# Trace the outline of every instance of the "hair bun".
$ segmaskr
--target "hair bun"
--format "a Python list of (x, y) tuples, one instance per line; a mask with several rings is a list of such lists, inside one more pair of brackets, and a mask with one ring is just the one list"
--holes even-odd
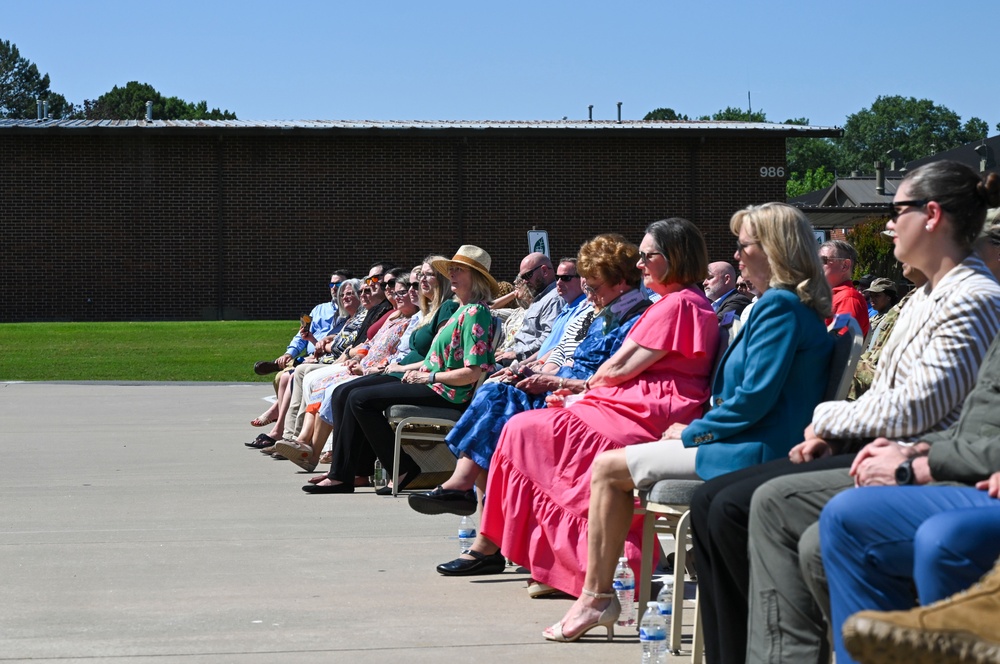
[(1000, 175), (994, 172), (987, 175), (977, 186), (977, 191), (982, 198), (987, 202), (987, 206), (991, 208), (1000, 206)]

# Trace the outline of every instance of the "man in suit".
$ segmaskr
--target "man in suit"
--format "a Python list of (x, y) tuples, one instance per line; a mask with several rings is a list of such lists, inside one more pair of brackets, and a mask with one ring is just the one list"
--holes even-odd
[(736, 288), (736, 272), (732, 265), (727, 262), (722, 261), (708, 264), (709, 277), (703, 281), (704, 292), (711, 302), (719, 320), (720, 325), (725, 325), (726, 315), (731, 311), (736, 319), (751, 301), (747, 296), (739, 292)]

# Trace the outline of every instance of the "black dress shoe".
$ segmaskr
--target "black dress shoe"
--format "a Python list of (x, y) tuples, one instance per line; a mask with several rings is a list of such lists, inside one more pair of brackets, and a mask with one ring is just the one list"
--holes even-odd
[(278, 372), (281, 369), (277, 363), (273, 361), (260, 361), (255, 363), (253, 369), (255, 374), (262, 376)]
[(461, 516), (467, 516), (475, 513), (478, 506), (475, 490), (457, 490), (443, 489), (440, 484), (433, 490), (428, 492), (411, 494), (408, 498), (409, 507), (423, 514), (433, 515), (449, 513)]
[(500, 551), (487, 555), (475, 551), (470, 549), (467, 553), (472, 556), (472, 560), (458, 558), (450, 562), (438, 565), (436, 569), (440, 574), (448, 576), (462, 576), (495, 574), (502, 573), (506, 567), (506, 560)]
[[(403, 476), (403, 479), (399, 481), (399, 484), (397, 492), (405, 490), (407, 486), (419, 476), (421, 472), (419, 468), (415, 468), (414, 470), (406, 471)], [(375, 490), (375, 494), (381, 496), (391, 496), (393, 491), (392, 487), (386, 485)]]
[(303, 492), (313, 494), (353, 494), (355, 488), (353, 484), (343, 483), (333, 485), (328, 485), (308, 484), (302, 487)]

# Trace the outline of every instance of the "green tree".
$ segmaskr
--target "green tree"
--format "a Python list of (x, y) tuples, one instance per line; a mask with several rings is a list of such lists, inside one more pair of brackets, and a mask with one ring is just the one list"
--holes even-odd
[(18, 48), (10, 41), (0, 40), (0, 117), (22, 119), (37, 118), (37, 108), (36, 99), (48, 101), (50, 116), (59, 118), (69, 115), (73, 109), (73, 105), (68, 102), (63, 95), (50, 91), (50, 79), (48, 74), (41, 74), (36, 65), (20, 55)]
[(147, 101), (153, 101), (153, 118), (161, 120), (206, 120), (237, 119), (236, 114), (226, 110), (221, 112), (218, 108), (208, 109), (206, 100), (195, 103), (187, 102), (177, 97), (165, 97), (149, 84), (132, 81), (122, 87), (114, 86), (112, 90), (102, 95), (95, 100), (85, 100), (80, 116), (87, 119), (134, 120), (145, 118)]
[(926, 99), (906, 98), (899, 96), (879, 96), (871, 106), (848, 117), (844, 128), (845, 132), (841, 143), (845, 167), (871, 172), (875, 161), (883, 159), (886, 152), (892, 149), (898, 150), (906, 161), (922, 158), (985, 137), (985, 122), (976, 117), (970, 118), (963, 126), (960, 116), (946, 107), (937, 105)]
[(752, 122), (758, 123), (769, 122), (766, 118), (766, 113), (762, 110), (753, 112), (734, 107), (728, 107), (719, 111), (710, 116), (702, 116), (697, 119), (701, 120), (722, 121), (729, 121)]
[(835, 181), (835, 175), (826, 171), (825, 167), (820, 166), (815, 169), (807, 169), (801, 177), (798, 173), (791, 173), (786, 183), (786, 194), (787, 198), (793, 198), (814, 191), (828, 187)]
[(645, 121), (688, 121), (691, 119), (686, 115), (676, 113), (673, 108), (658, 108), (646, 114), (643, 119)]
[(902, 277), (902, 267), (893, 255), (893, 244), (881, 233), (885, 229), (886, 217), (871, 217), (849, 230), (846, 234), (846, 238), (854, 247), (858, 254), (858, 264), (855, 268), (853, 276), (856, 279), (865, 274), (872, 274), (882, 277), (886, 277), (898, 282)]

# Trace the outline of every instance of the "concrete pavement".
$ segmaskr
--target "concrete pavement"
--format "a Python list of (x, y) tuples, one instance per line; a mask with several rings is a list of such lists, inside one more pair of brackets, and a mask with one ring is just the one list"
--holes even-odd
[(641, 648), (632, 629), (608, 643), (599, 629), (583, 643), (560, 644), (543, 641), (541, 629), (561, 618), (570, 599), (529, 599), (523, 589), (528, 576), (511, 568), (500, 576), (441, 578), (433, 566), (457, 556), (457, 516), (426, 517), (409, 510), (405, 498), (377, 497), (368, 488), (351, 495), (308, 496), (299, 489), (308, 476), (290, 463), (274, 461), (242, 446), (257, 433), (247, 422), (265, 409), (269, 385), (18, 383), (0, 383), (0, 429), (3, 433), (0, 492), (0, 662), (255, 662), (454, 661), (638, 662)]

